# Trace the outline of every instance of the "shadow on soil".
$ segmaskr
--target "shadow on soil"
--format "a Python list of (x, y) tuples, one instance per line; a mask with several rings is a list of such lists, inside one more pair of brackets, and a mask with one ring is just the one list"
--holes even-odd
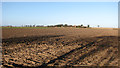
[(6, 39), (2, 39), (2, 43), (13, 44), (14, 43), (18, 44), (19, 43), (26, 43), (36, 41), (41, 41), (46, 40), (50, 38), (58, 37), (65, 36), (63, 35), (47, 35), (45, 36), (37, 36), (25, 37), (11, 38)]
[(95, 38), (120, 38), (120, 37), (114, 36), (100, 36), (98, 37)]

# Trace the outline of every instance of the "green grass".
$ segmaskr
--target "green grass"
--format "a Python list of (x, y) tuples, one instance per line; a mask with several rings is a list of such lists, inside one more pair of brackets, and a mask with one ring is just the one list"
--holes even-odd
[(41, 28), (39, 29), (49, 28), (47, 27), (0, 27), (1, 28)]

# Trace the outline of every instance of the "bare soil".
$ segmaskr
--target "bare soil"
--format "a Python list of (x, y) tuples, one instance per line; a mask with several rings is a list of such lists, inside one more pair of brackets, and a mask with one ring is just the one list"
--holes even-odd
[(101, 29), (83, 28), (49, 28), (45, 29), (31, 28), (3, 28), (2, 31), (2, 65), (5, 67), (33, 67), (52, 66), (118, 66), (118, 30), (108, 29)]

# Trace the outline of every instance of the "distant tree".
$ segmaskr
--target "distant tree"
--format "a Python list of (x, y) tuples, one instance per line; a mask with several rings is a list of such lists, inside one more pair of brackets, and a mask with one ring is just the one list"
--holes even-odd
[(90, 26), (91, 25), (87, 25), (88, 29)]
[(64, 26), (67, 27), (69, 25), (65, 24)]
[(66, 25), (69, 27), (74, 27), (71, 25)]
[(83, 27), (83, 24), (81, 24), (81, 27)]
[(34, 27), (31, 25), (29, 25), (29, 27)]
[(99, 24), (98, 27), (100, 27)]
[(25, 27), (28, 27), (28, 25), (25, 25)]
[(64, 25), (62, 24), (59, 24), (54, 26), (58, 27), (62, 27)]
[(37, 25), (34, 27), (44, 27), (44, 25)]
[(49, 25), (46, 27), (51, 27)]
[(35, 27), (35, 25), (32, 26)]
[(75, 27), (79, 28), (82, 27), (80, 26), (82, 25), (79, 25)]

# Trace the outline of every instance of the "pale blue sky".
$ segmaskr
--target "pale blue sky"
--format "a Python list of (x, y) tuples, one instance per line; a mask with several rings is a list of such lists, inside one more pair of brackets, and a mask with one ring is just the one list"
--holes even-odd
[(41, 25), (47, 25), (62, 24), (79, 25), (81, 24), (86, 25), (90, 24), (88, 25), (95, 27), (98, 25), (100, 25), (100, 27), (118, 27), (118, 2), (3, 2), (2, 5), (2, 16), (3, 21), (2, 25), (13, 25), (17, 26), (29, 24), (34, 25), (32, 24)]

